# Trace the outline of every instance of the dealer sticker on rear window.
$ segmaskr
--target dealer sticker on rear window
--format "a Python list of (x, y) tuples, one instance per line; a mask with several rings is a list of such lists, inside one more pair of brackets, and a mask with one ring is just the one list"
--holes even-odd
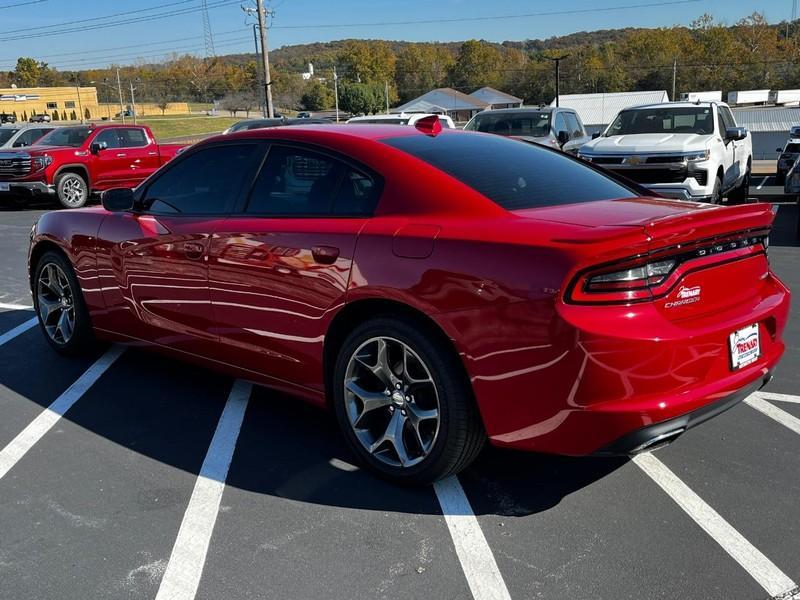
[(735, 370), (754, 362), (760, 357), (760, 344), (758, 324), (752, 324), (729, 335), (731, 359), (731, 368)]

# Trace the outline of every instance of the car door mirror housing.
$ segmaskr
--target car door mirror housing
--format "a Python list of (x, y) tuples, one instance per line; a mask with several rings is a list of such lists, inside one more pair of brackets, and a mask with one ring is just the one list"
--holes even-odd
[(105, 142), (93, 142), (90, 147), (92, 154), (98, 154), (102, 151), (107, 149), (107, 143)]
[(570, 140), (570, 136), (568, 132), (562, 130), (558, 132), (557, 137), (559, 144), (563, 146), (565, 144)]
[(738, 141), (747, 138), (747, 129), (742, 127), (734, 127), (732, 128), (727, 128), (725, 132), (725, 136), (726, 140)]
[(591, 139), (594, 139), (592, 140), (599, 138), (601, 134), (600, 132), (594, 132), (593, 134), (592, 132)]
[(110, 212), (122, 212), (132, 210), (135, 205), (135, 197), (132, 189), (128, 188), (113, 188), (103, 192), (101, 198), (103, 207)]

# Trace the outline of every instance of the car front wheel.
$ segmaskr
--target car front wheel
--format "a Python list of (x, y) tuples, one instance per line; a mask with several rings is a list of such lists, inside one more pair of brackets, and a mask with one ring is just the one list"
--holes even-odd
[(485, 436), (469, 383), (455, 353), (423, 326), (411, 320), (383, 316), (366, 322), (354, 330), (344, 343), (335, 365), (333, 398), (337, 419), (349, 446), (370, 469), (389, 479), (406, 484), (426, 484), (458, 472), (466, 467), (480, 452)]
[(90, 319), (77, 279), (71, 266), (64, 256), (54, 251), (47, 251), (38, 262), (34, 276), (34, 305), (42, 332), (50, 345), (58, 352), (69, 355), (79, 354), (88, 350), (93, 346), (94, 340)]

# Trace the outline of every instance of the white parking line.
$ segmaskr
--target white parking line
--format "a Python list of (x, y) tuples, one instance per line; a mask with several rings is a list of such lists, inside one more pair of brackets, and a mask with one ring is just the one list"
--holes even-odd
[(155, 600), (191, 600), (195, 598), (205, 564), (206, 557), (223, 493), (226, 479), (252, 388), (251, 384), (237, 379), (233, 386), (206, 455), (183, 519), (164, 575)]
[(0, 309), (11, 310), (33, 310), (33, 306), (21, 305), (23, 304), (6, 303), (0, 302)]
[(760, 184), (758, 185), (756, 189), (758, 190), (762, 189), (766, 182), (768, 181), (769, 177), (769, 176), (765, 177), (764, 178)]
[(461, 485), (455, 475), (434, 483), (434, 488), (453, 541), (455, 549), (472, 594), (474, 600), (510, 600), (510, 595), (488, 544)]
[(35, 326), (38, 322), (38, 318), (34, 317), (17, 326), (0, 336), (0, 346), (1, 346)]
[(770, 596), (778, 596), (795, 590), (796, 584), (684, 483), (665, 465), (649, 452), (634, 457), (633, 461), (654, 481), (704, 530), (766, 590)]
[(86, 371), (66, 390), (5, 447), (0, 452), (0, 480), (4, 477), (8, 472), (59, 420), (105, 372), (124, 351), (122, 346), (113, 346)]
[(760, 391), (755, 393), (752, 395), (762, 398), (762, 399), (775, 401), (800, 404), (800, 396), (785, 394), (769, 392)]
[(745, 399), (745, 403), (749, 405), (763, 414), (769, 417), (800, 435), (800, 419), (764, 400), (762, 396), (754, 394)]

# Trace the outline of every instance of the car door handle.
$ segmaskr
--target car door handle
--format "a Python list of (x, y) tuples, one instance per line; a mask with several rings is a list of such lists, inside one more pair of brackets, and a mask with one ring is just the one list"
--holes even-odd
[(125, 153), (118, 153), (117, 152), (116, 157), (125, 157), (128, 155)]
[(319, 245), (312, 248), (312, 255), (316, 263), (328, 265), (335, 263), (341, 251), (337, 248), (332, 246)]
[(156, 156), (158, 153), (155, 151), (151, 151), (147, 153), (149, 154), (147, 155), (152, 156)]
[(190, 259), (196, 260), (202, 258), (205, 249), (203, 244), (194, 242), (186, 242), (183, 247), (184, 254)]

